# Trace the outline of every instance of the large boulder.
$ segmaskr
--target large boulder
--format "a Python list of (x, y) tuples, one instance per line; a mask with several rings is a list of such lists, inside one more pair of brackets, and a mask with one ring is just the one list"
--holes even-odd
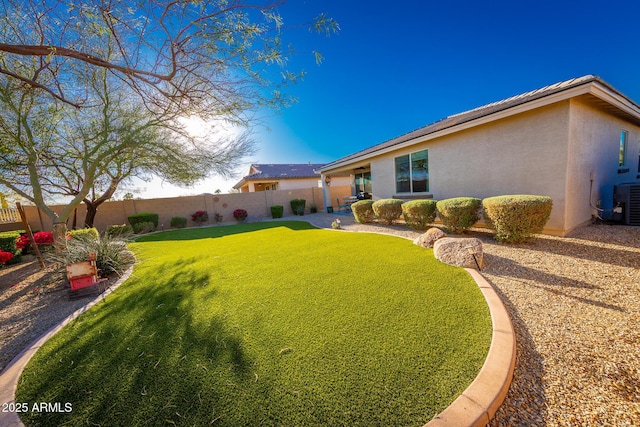
[(481, 269), (483, 265), (483, 255), (482, 242), (476, 238), (456, 238), (447, 237), (436, 240), (434, 244), (434, 254), (437, 259), (445, 263), (461, 267), (478, 269), (478, 265)]
[(417, 237), (413, 242), (415, 244), (427, 248), (432, 248), (437, 240), (446, 237), (446, 233), (439, 229), (434, 227), (435, 228), (431, 228), (424, 233)]

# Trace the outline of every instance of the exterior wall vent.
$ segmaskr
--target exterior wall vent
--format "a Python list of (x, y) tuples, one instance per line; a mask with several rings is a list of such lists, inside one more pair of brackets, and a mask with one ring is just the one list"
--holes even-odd
[(640, 183), (629, 183), (614, 186), (614, 219), (627, 225), (640, 226)]

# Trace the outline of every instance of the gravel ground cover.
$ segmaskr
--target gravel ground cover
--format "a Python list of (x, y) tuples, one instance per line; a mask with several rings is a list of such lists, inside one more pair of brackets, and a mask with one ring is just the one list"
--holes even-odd
[[(627, 426), (640, 425), (640, 227), (601, 225), (589, 225), (576, 230), (567, 237), (539, 236), (528, 244), (498, 244), (486, 230), (474, 229), (466, 236), (480, 238), (483, 242), (485, 264), (482, 273), (499, 293), (509, 312), (516, 332), (517, 352), (513, 382), (504, 402), (491, 422), (490, 426)], [(420, 234), (400, 225), (390, 226), (357, 224), (349, 217), (340, 216), (343, 230), (385, 232), (413, 239)], [(331, 218), (311, 219), (319, 226), (327, 226)]]
[[(590, 225), (577, 230), (567, 237), (538, 236), (533, 242), (521, 245), (497, 244), (486, 231), (475, 229), (468, 234), (483, 240), (486, 263), (482, 273), (500, 294), (511, 316), (517, 336), (517, 356), (513, 382), (505, 401), (489, 425), (494, 426), (549, 426), (640, 425), (640, 276), (640, 227)], [(22, 335), (38, 336), (49, 328), (43, 326), (56, 317), (60, 320), (76, 310), (70, 305), (83, 304), (83, 300), (71, 301), (55, 296), (56, 292), (33, 292), (37, 286), (31, 278), (7, 280), (8, 269), (2, 269), (0, 275), (0, 364), (3, 368), (31, 339), (24, 339), (24, 344), (12, 337), (7, 325)], [(401, 225), (389, 226), (356, 224), (350, 215), (315, 214), (291, 219), (308, 220), (317, 226), (330, 228), (332, 220), (340, 219), (344, 230), (387, 233), (412, 238), (420, 234)]]

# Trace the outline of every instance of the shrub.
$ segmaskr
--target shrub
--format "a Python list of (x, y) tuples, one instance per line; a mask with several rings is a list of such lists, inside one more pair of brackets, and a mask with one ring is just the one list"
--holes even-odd
[(406, 223), (410, 228), (423, 231), (427, 229), (429, 224), (434, 222), (436, 215), (436, 200), (414, 200), (403, 203), (401, 207), (404, 219)]
[(21, 250), (24, 255), (30, 246), (31, 242), (29, 236), (25, 233), (26, 234), (21, 234), (18, 239), (16, 244), (17, 248)]
[(363, 200), (356, 202), (351, 205), (351, 209), (354, 216), (355, 221), (359, 223), (370, 223), (374, 221), (375, 215), (372, 205), (373, 205), (374, 201), (369, 199), (370, 200)]
[(121, 274), (131, 265), (135, 262), (135, 258), (132, 252), (128, 250), (126, 240), (119, 236), (112, 236), (105, 234), (102, 238), (97, 240), (86, 235), (80, 235), (76, 238), (71, 239), (67, 244), (67, 249), (59, 253), (53, 252), (48, 256), (54, 263), (59, 265), (62, 271), (69, 264), (88, 260), (90, 252), (96, 252), (96, 265), (101, 276), (105, 276), (112, 273)]
[(9, 253), (14, 254), (18, 251), (17, 244), (20, 237), (20, 233), (16, 231), (12, 231), (10, 232), (6, 232), (0, 233), (0, 251), (8, 252)]
[(282, 205), (275, 205), (270, 207), (272, 218), (276, 219), (277, 218), (283, 218), (284, 208)]
[(452, 233), (460, 234), (469, 228), (480, 219), (480, 214), (481, 200), (476, 198), (466, 197), (459, 197), (438, 201), (436, 205), (439, 216), (447, 230)]
[(108, 227), (105, 232), (105, 235), (112, 238), (115, 237), (125, 237), (130, 236), (133, 232), (133, 227), (126, 224), (120, 225), (113, 225)]
[(135, 227), (136, 224), (146, 222), (151, 222), (154, 224), (154, 228), (158, 228), (159, 215), (154, 213), (142, 212), (144, 213), (133, 214), (135, 215), (128, 216), (128, 220), (132, 227)]
[(153, 222), (141, 222), (133, 225), (133, 231), (137, 234), (142, 234), (154, 231), (156, 227), (155, 227)]
[(234, 218), (239, 222), (241, 222), (245, 220), (247, 218), (248, 214), (246, 210), (242, 209), (235, 209), (233, 213)]
[(216, 213), (215, 212), (214, 217), (215, 222), (222, 222), (223, 218), (223, 215), (218, 213)]
[(95, 228), (83, 228), (85, 229), (70, 230), (67, 234), (68, 239), (78, 238), (80, 236), (84, 236), (88, 238), (99, 239), (99, 234), (97, 229)]
[(311, 205), (310, 206), (310, 213), (313, 214), (318, 212), (317, 206), (313, 204)]
[(208, 221), (209, 217), (207, 212), (202, 210), (198, 210), (200, 211), (196, 211), (191, 217), (193, 221), (197, 224), (201, 225), (203, 223)]
[(374, 212), (377, 217), (385, 223), (389, 225), (393, 224), (393, 222), (400, 218), (402, 214), (402, 200), (396, 199), (382, 199), (374, 202), (372, 206)]
[(40, 231), (33, 234), (34, 240), (36, 244), (40, 245), (49, 244), (53, 244), (54, 240), (52, 232), (48, 232)]
[(291, 208), (294, 215), (300, 215), (300, 216), (304, 215), (305, 206), (306, 204), (306, 200), (304, 199), (292, 199), (290, 202)]
[(546, 196), (526, 195), (507, 195), (486, 198), (482, 201), (485, 222), (488, 227), (495, 230), (495, 238), (499, 241), (513, 243), (519, 243), (529, 241), (535, 233), (540, 233), (549, 219), (552, 208), (552, 199)]
[(5, 264), (14, 258), (14, 254), (13, 253), (0, 250), (0, 265), (4, 265)]
[(185, 228), (187, 224), (187, 219), (186, 217), (182, 217), (176, 216), (177, 217), (172, 217), (170, 221), (170, 226), (176, 228)]

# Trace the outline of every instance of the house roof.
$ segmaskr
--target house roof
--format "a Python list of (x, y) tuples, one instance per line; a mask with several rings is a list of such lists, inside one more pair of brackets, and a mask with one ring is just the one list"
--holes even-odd
[(239, 188), (246, 184), (247, 181), (258, 180), (272, 180), (295, 179), (300, 179), (311, 178), (320, 179), (319, 174), (314, 171), (324, 165), (322, 164), (316, 164), (306, 163), (304, 164), (252, 164), (250, 168), (250, 174), (242, 178), (241, 181), (234, 185), (234, 188)]
[(369, 158), (374, 156), (441, 135), (451, 133), (501, 118), (581, 95), (587, 95), (590, 101), (616, 115), (640, 124), (640, 107), (595, 75), (587, 75), (551, 85), (460, 113), (452, 115), (428, 125), (392, 139), (344, 157), (318, 168), (319, 172), (326, 172), (348, 164)]

